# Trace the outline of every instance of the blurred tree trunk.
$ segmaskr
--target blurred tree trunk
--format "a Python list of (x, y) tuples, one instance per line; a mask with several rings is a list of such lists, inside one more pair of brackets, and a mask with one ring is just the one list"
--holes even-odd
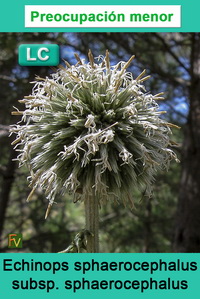
[(176, 226), (174, 248), (175, 252), (200, 252), (200, 33), (192, 33), (191, 60), (191, 73), (190, 96), (190, 110), (186, 127), (183, 147), (182, 160), (182, 172), (178, 208), (176, 218)]
[(4, 228), (4, 224), (6, 217), (6, 212), (8, 205), (10, 197), (10, 194), (13, 182), (14, 182), (14, 176), (16, 164), (16, 162), (12, 160), (15, 158), (17, 154), (10, 145), (10, 154), (5, 170), (3, 171), (2, 178), (2, 186), (0, 196), (0, 237), (2, 236), (3, 228)]

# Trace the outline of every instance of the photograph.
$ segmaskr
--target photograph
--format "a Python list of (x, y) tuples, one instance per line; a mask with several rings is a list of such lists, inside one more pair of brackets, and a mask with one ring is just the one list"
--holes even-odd
[[(0, 230), (0, 253), (200, 253), (200, 248), (200, 185), (199, 181), (200, 175), (200, 32), (0, 32)], [(44, 63), (48, 53), (48, 45), (56, 45), (58, 62), (49, 65)], [(25, 64), (17, 58), (22, 49), (20, 45), (43, 45), (35, 53), (33, 47), (25, 48), (30, 65)], [(41, 65), (31, 64), (38, 59), (42, 61)]]

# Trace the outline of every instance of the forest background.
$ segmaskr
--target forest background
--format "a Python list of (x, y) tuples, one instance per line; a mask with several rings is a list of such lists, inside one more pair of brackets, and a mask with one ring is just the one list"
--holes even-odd
[(17, 153), (11, 145), (14, 136), (9, 137), (9, 126), (17, 122), (19, 118), (10, 115), (14, 106), (23, 109), (17, 101), (30, 94), (33, 85), (28, 82), (34, 81), (35, 76), (45, 77), (50, 75), (53, 71), (50, 67), (23, 67), (18, 65), (18, 46), (23, 43), (55, 43), (59, 45), (61, 50), (61, 57), (71, 63), (77, 63), (72, 53), (77, 52), (81, 58), (87, 59), (88, 50), (91, 49), (95, 57), (99, 55), (104, 55), (107, 48), (110, 53), (111, 65), (121, 60), (127, 61), (131, 55), (136, 55), (133, 65), (128, 69), (137, 77), (145, 68), (152, 77), (145, 84), (147, 90), (154, 94), (164, 91), (166, 100), (159, 102), (161, 109), (169, 112), (164, 116), (169, 121), (181, 126), (181, 130), (173, 130), (173, 140), (178, 143), (179, 147), (174, 149), (181, 160), (181, 164), (172, 163), (168, 172), (158, 172), (155, 182), (153, 196), (149, 199), (136, 192), (135, 197), (136, 207), (133, 211), (120, 205), (109, 203), (100, 210), (100, 244), (101, 252), (200, 252), (200, 84), (200, 33), (5, 33), (0, 33), (0, 239), (0, 252), (11, 252), (8, 248), (7, 235), (11, 233), (23, 233), (23, 248), (12, 252), (57, 252), (67, 247), (77, 232), (84, 228), (84, 211), (82, 203), (73, 203), (69, 195), (59, 199), (48, 219), (44, 219), (46, 208), (48, 204), (43, 193), (38, 188), (33, 201), (27, 204), (26, 199), (30, 191), (27, 182), (28, 171), (25, 167), (19, 168), (15, 160)]

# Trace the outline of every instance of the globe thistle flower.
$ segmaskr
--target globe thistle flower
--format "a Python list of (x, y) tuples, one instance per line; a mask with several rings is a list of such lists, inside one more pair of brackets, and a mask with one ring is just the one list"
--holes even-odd
[(79, 200), (86, 201), (88, 197), (95, 196), (98, 200), (98, 205), (111, 200), (121, 201), (132, 207), (134, 203), (134, 189), (145, 190), (146, 194), (150, 196), (156, 172), (161, 169), (168, 167), (170, 161), (177, 158), (174, 152), (169, 148), (170, 144), (171, 124), (165, 121), (160, 117), (163, 112), (158, 110), (157, 100), (163, 99), (163, 93), (153, 95), (146, 91), (143, 82), (149, 78), (144, 71), (136, 78), (127, 69), (134, 58), (134, 55), (126, 62), (122, 61), (111, 67), (107, 50), (105, 57), (99, 56), (95, 61), (90, 50), (88, 64), (76, 54), (77, 64), (73, 66), (66, 62), (66, 67), (61, 66), (51, 77), (41, 78), (37, 77), (31, 94), (18, 102), (25, 104), (25, 110), (12, 112), (16, 115), (22, 115), (22, 121), (11, 129), (17, 136), (14, 142), (19, 152), (18, 159), (21, 166), (25, 164), (29, 167), (30, 173), (29, 179), (32, 190), (27, 200), (29, 200), (37, 187), (41, 187), (44, 191), (49, 202), (49, 209), (54, 202), (55, 198), (66, 192), (73, 195), (75, 202)]

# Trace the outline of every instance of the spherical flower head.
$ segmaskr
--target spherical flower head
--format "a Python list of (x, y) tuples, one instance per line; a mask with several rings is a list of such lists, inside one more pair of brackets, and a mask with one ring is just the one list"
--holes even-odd
[(115, 65), (110, 66), (108, 50), (105, 57), (100, 56), (95, 61), (92, 54), (89, 50), (89, 60), (88, 64), (75, 55), (78, 64), (70, 66), (66, 61), (66, 67), (61, 66), (50, 78), (37, 78), (31, 94), (19, 102), (25, 103), (25, 110), (13, 112), (22, 115), (22, 121), (11, 128), (17, 135), (15, 143), (19, 152), (18, 159), (21, 165), (26, 164), (30, 171), (30, 185), (32, 189), (28, 199), (30, 199), (35, 189), (39, 186), (44, 190), (51, 206), (54, 201), (55, 197), (67, 192), (73, 195), (75, 201), (84, 200), (89, 196), (96, 195), (100, 203), (112, 199), (133, 205), (134, 201), (134, 189), (146, 190), (147, 195), (151, 193), (152, 185), (156, 172), (160, 169), (168, 167), (169, 162), (173, 159), (177, 160), (175, 153), (169, 148), (170, 142), (169, 136), (171, 132), (170, 125), (160, 117), (161, 112), (156, 101), (162, 98), (162, 93), (155, 95), (146, 92), (143, 83), (150, 76), (144, 77), (145, 70), (135, 79), (127, 69), (134, 57), (133, 55), (127, 63), (122, 61)]

